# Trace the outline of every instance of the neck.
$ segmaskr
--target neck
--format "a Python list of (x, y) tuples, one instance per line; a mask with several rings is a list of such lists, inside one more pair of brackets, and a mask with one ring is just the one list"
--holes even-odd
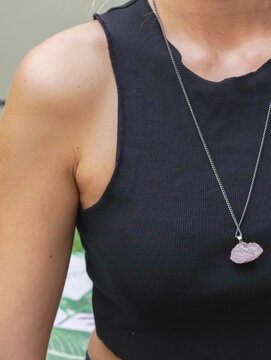
[[(257, 38), (271, 37), (271, 24), (270, 20), (271, 10), (271, 0), (156, 0), (156, 5), (164, 27), (169, 35), (177, 40), (188, 39), (194, 42), (218, 51), (225, 51), (243, 44), (249, 41), (257, 40)], [(153, 9), (153, 0), (148, 0)]]

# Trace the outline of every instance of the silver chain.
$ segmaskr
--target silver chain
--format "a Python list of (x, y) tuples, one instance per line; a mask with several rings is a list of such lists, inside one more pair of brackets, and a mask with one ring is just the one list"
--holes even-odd
[(157, 9), (155, 0), (153, 0), (153, 4), (158, 22), (159, 22), (168, 50), (175, 70), (181, 86), (187, 102), (193, 118), (200, 137), (204, 147), (210, 163), (215, 175), (229, 210), (235, 224), (237, 228), (235, 236), (241, 243), (243, 240), (242, 233), (240, 227), (244, 217), (250, 198), (251, 194), (261, 155), (265, 137), (268, 124), (271, 107), (271, 100), (270, 100), (264, 129), (260, 147), (252, 180), (244, 210), (240, 220), (239, 225), (226, 193), (211, 156), (199, 126), (195, 116), (189, 99), (187, 94), (180, 74), (173, 56), (161, 22), (161, 20)]

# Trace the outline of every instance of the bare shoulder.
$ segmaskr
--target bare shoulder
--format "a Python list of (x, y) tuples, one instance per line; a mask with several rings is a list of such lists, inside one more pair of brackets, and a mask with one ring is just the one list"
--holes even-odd
[[(114, 165), (114, 155), (116, 144), (118, 105), (118, 95), (105, 32), (97, 19), (67, 29), (53, 35), (29, 51), (22, 60), (15, 74), (2, 117), (2, 126), (9, 127), (9, 133), (18, 130), (18, 138), (23, 133), (23, 141), (28, 144), (33, 144), (33, 152), (37, 152), (37, 142), (39, 147), (39, 153), (50, 153), (51, 158), (70, 174), (71, 179), (75, 181), (81, 202), (85, 206), (96, 200), (103, 191), (112, 173)], [(27, 137), (36, 134), (33, 142)]]
[(35, 93), (37, 97), (40, 97), (45, 100), (51, 100), (49, 104), (64, 111), (68, 104), (73, 104), (79, 99), (83, 100), (84, 96), (89, 99), (89, 95), (95, 96), (102, 87), (100, 81), (108, 76), (107, 68), (108, 62), (106, 37), (98, 21), (93, 21), (82, 24), (67, 29), (55, 34), (42, 42), (28, 52), (23, 59), (14, 76), (22, 79), (17, 82), (24, 86), (24, 91), (30, 91)]
[[(5, 112), (20, 113), (21, 116), (34, 112), (40, 116), (31, 116), (38, 124), (40, 131), (46, 131), (58, 130), (58, 133), (62, 133), (68, 144), (75, 147), (82, 140), (80, 130), (93, 119), (98, 105), (105, 93), (106, 88), (112, 79), (112, 75), (106, 36), (101, 26), (96, 19), (64, 30), (43, 41), (28, 52), (22, 60), (15, 73), (5, 107)], [(75, 167), (78, 160), (76, 151), (73, 159)]]

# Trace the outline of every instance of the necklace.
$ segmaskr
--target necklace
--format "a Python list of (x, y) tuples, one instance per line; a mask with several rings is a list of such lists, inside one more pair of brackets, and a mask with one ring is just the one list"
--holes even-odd
[(231, 251), (230, 258), (233, 262), (239, 264), (253, 261), (257, 258), (262, 254), (263, 250), (261, 246), (255, 242), (251, 243), (251, 242), (248, 243), (243, 241), (243, 236), (241, 231), (240, 226), (242, 222), (249, 202), (252, 190), (261, 155), (266, 133), (271, 107), (271, 100), (269, 105), (265, 124), (263, 134), (257, 159), (255, 169), (253, 174), (251, 183), (248, 195), (244, 209), (239, 224), (235, 215), (229, 200), (215, 166), (195, 116), (189, 99), (187, 94), (180, 74), (177, 67), (164, 31), (159, 14), (157, 9), (155, 0), (153, 0), (153, 4), (156, 16), (161, 28), (163, 35), (165, 41), (175, 70), (191, 113), (208, 158), (222, 193), (234, 222), (237, 228), (235, 235), (239, 242)]

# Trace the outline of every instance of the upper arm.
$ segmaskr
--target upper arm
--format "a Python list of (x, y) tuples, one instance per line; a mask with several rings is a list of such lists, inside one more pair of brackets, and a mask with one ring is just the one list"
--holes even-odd
[(0, 360), (20, 359), (37, 360), (45, 359), (49, 338), (65, 281), (72, 247), (78, 203), (78, 190), (75, 182), (74, 173), (79, 160), (78, 149), (79, 133), (76, 118), (80, 119), (86, 108), (87, 101), (95, 100), (95, 80), (91, 85), (87, 80), (73, 47), (79, 45), (66, 33), (57, 36), (29, 52), (24, 58), (15, 73), (0, 124), (0, 335)]

